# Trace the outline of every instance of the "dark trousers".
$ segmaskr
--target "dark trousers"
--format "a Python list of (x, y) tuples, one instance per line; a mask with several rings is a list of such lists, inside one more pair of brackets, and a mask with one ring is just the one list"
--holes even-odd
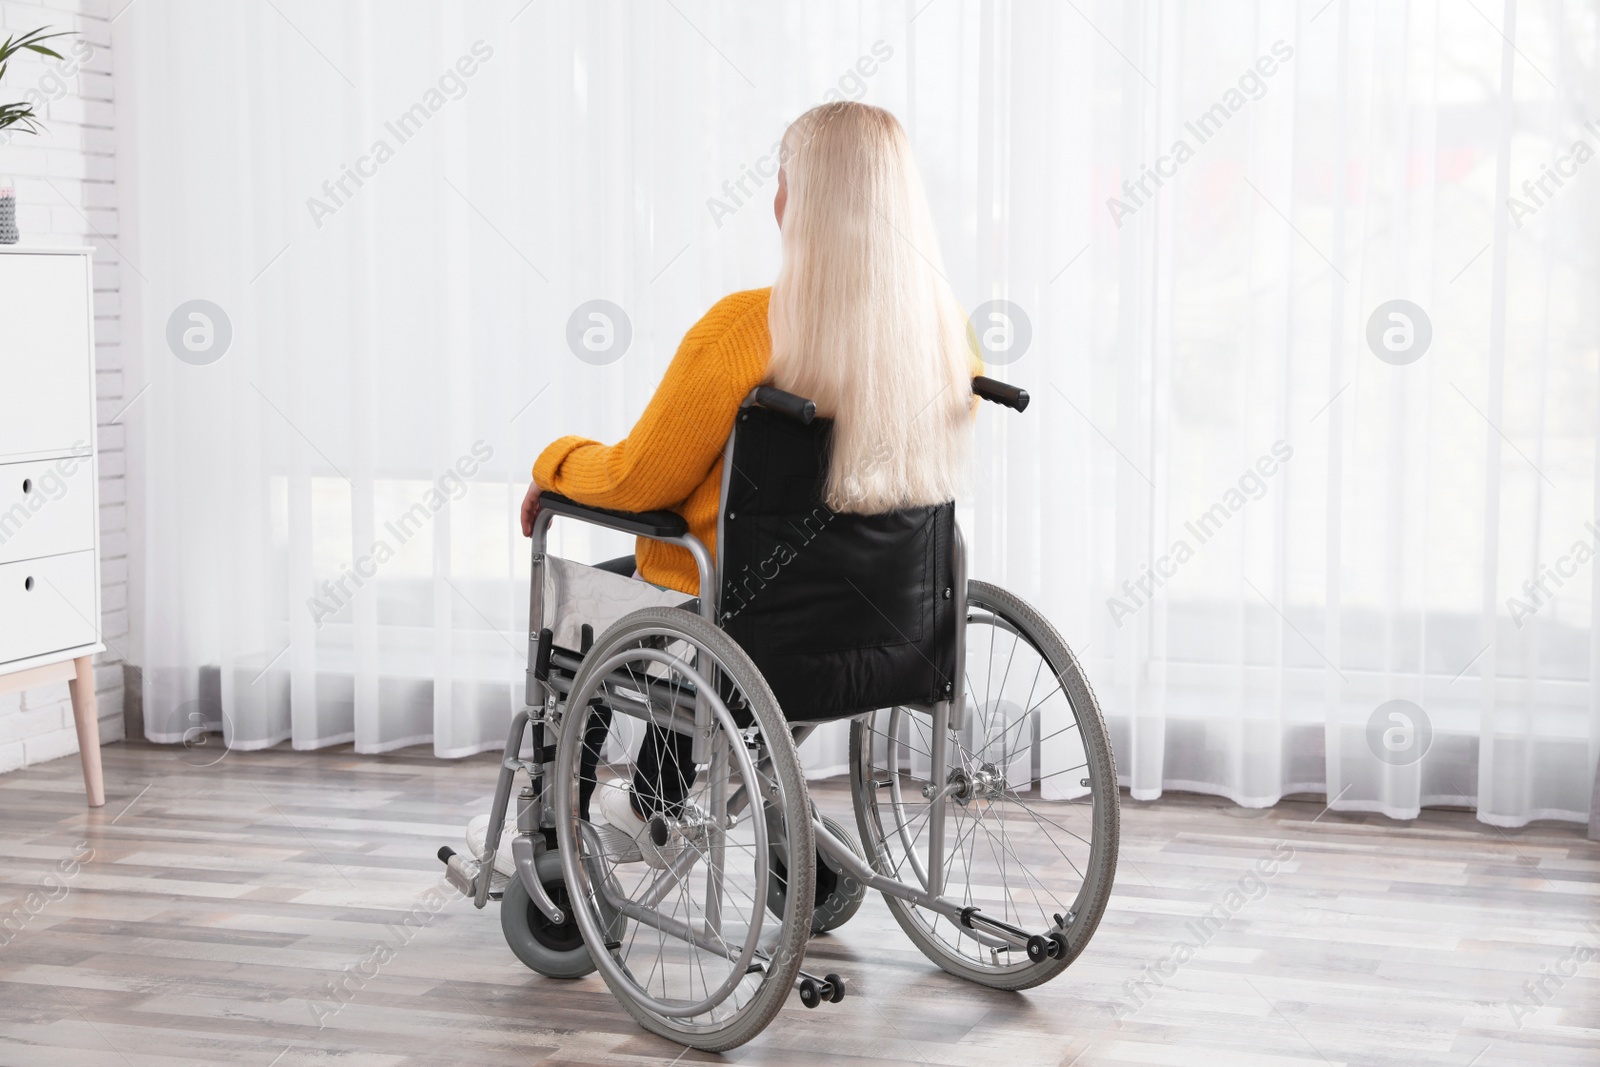
[[(691, 737), (650, 724), (646, 726), (633, 777), (634, 802), (639, 814), (647, 820), (655, 814), (677, 817), (695, 777)], [(596, 786), (599, 756), (611, 726), (612, 713), (597, 702), (590, 703), (594, 711), (586, 727), (580, 763), (579, 805), (581, 818), (588, 820), (590, 799)], [(627, 556), (597, 564), (598, 569), (631, 577), (636, 571), (635, 557)]]

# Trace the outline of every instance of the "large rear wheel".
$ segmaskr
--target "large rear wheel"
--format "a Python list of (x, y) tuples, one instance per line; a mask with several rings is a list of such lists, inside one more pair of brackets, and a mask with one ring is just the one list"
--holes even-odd
[(945, 792), (944, 847), (942, 896), (1036, 934), (1058, 931), (1066, 938), (1065, 952), (1037, 959), (989, 934), (885, 893), (894, 918), (923, 953), (948, 972), (991, 987), (1014, 990), (1041, 984), (1063, 971), (1090, 940), (1107, 903), (1115, 872), (1119, 826), (1119, 799), (1114, 761), (1098, 703), (1076, 659), (1048, 622), (1026, 603), (992, 584), (969, 582), (966, 625), (966, 722), (947, 737), (948, 773), (942, 782), (931, 781), (932, 726), (929, 714), (902, 707), (879, 710), (852, 725), (851, 783), (862, 841), (877, 872), (926, 888), (930, 797)]

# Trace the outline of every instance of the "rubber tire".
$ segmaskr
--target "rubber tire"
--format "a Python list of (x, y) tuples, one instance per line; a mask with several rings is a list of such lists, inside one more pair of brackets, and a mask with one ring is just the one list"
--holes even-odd
[[(820, 851), (817, 855), (816, 891), (811, 927), (813, 937), (842, 927), (858, 912), (866, 897), (866, 887), (847, 873), (828, 866)], [(768, 885), (767, 906), (771, 914), (782, 917), (787, 881), (772, 877)], [(852, 833), (831, 817), (823, 815), (819, 818), (834, 834), (849, 844), (857, 856), (863, 855), (860, 845)], [(833, 875), (834, 887), (827, 887), (824, 868)], [(774, 853), (774, 865), (782, 866), (782, 858)]]
[[(1078, 717), (1096, 797), (1095, 832), (1089, 863), (1090, 871), (1074, 902), (1075, 918), (1068, 929), (1068, 954), (1002, 974), (976, 966), (947, 952), (941, 943), (928, 935), (910, 902), (884, 893), (891, 914), (922, 953), (947, 972), (990, 988), (1015, 991), (1034, 987), (1059, 975), (1082, 952), (1102, 918), (1114, 882), (1120, 826), (1120, 802), (1114, 758), (1099, 705), (1078, 661), (1053, 627), (1031, 605), (997, 586), (973, 580), (968, 583), (968, 608), (976, 601), (986, 610), (1003, 617), (1018, 627), (1052, 666), (1058, 666), (1058, 677)], [(893, 875), (880, 864), (867, 806), (875, 801), (863, 778), (871, 768), (870, 720), (859, 720), (852, 725), (850, 747), (850, 778), (859, 828), (879, 873)]]
[[(784, 816), (792, 849), (801, 857), (787, 875), (799, 898), (788, 902), (790, 914), (771, 953), (775, 964), (758, 993), (739, 1016), (717, 1031), (696, 1034), (676, 1028), (636, 1002), (625, 985), (617, 984), (605, 969), (598, 971), (612, 992), (643, 1028), (677, 1043), (705, 1051), (721, 1052), (744, 1044), (760, 1034), (782, 1008), (793, 991), (809, 939), (816, 858), (809, 794), (788, 724), (769, 686), (743, 649), (729, 635), (700, 616), (679, 608), (649, 607), (625, 615), (596, 640), (572, 684), (569, 694), (582, 692), (599, 666), (622, 646), (636, 643), (643, 631), (662, 630), (709, 651), (744, 694), (752, 716), (767, 741), (771, 774), (777, 778), (786, 801)], [(557, 773), (565, 783), (578, 774), (578, 739), (583, 731), (568, 726), (557, 753)], [(557, 796), (558, 841), (568, 844), (573, 837), (568, 796), (563, 789)]]
[[(549, 978), (574, 979), (593, 973), (596, 968), (573, 916), (568, 912), (565, 923), (555, 929), (553, 938), (548, 920), (532, 901), (519, 875), (508, 880), (501, 903), (501, 926), (508, 945), (520, 961), (536, 972)], [(537, 857), (535, 868), (543, 885), (554, 901), (566, 911), (568, 906), (559, 854), (553, 850), (546, 850)], [(564, 950), (553, 946), (551, 941), (576, 943), (576, 947)]]

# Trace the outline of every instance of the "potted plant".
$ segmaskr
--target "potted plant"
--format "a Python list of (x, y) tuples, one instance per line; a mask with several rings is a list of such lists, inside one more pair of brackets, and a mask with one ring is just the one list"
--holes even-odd
[[(47, 33), (45, 26), (22, 34), (9, 36), (0, 45), (0, 80), (3, 80), (10, 59), (19, 52), (29, 51), (59, 60), (64, 57), (42, 42), (70, 34), (66, 31)], [(0, 175), (0, 244), (15, 244), (19, 237), (16, 225), (14, 183), (8, 178)], [(38, 133), (40, 129), (31, 102), (0, 103), (0, 133), (15, 127), (22, 131)]]

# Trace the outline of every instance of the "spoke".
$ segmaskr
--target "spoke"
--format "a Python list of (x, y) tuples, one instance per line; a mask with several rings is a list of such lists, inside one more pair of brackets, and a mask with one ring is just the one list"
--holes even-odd
[[(964, 860), (966, 876), (963, 880), (964, 887), (963, 898), (965, 904), (971, 906), (975, 904), (972, 892), (973, 853), (975, 849), (976, 839), (977, 820), (959, 810), (957, 805), (958, 836), (955, 846), (946, 862), (946, 887), (947, 889), (950, 869), (956, 855), (961, 854)], [(965, 817), (968, 827), (964, 834), (960, 832), (959, 822)], [(961, 846), (964, 838), (967, 843), (966, 850)]]
[[(1077, 839), (1092, 849), (1094, 844), (1073, 831), (1033, 811), (1031, 807), (1019, 800), (1019, 806), (1038, 824), (1047, 824)], [(1081, 880), (1087, 880), (1084, 874), (1060, 846), (1048, 833), (1044, 835), (1073, 868)]]
[[(972, 893), (971, 865), (970, 853), (963, 849), (962, 840), (972, 840), (975, 826), (970, 826), (964, 833), (961, 828), (961, 823), (965, 816), (958, 806), (952, 810), (957, 826), (957, 837), (953, 848), (949, 851), (945, 864), (945, 885), (944, 895), (948, 895), (951, 882), (950, 873), (956, 856), (961, 855), (965, 862), (966, 877), (962, 880), (962, 900), (964, 905), (973, 906), (975, 902)], [(964, 942), (970, 939), (960, 936), (960, 929), (956, 928), (957, 938), (954, 942), (944, 939), (964, 951)], [(938, 913), (932, 913), (929, 928), (935, 930), (941, 917)]]
[[(1057, 692), (1063, 690), (1063, 684), (1058, 676), (1057, 685), (1045, 694), (1039, 701), (1028, 708), (1018, 720), (1019, 723), (1024, 722), (1046, 701)], [(1079, 726), (1074, 710), (1072, 721), (1066, 726), (1045, 737), (1040, 738), (1036, 744), (1041, 744), (1045, 741)], [(992, 744), (994, 739), (992, 739), (978, 752), (979, 756)]]
[(632, 922), (631, 927), (626, 946), (623, 953), (624, 958), (628, 958), (632, 953), (634, 944), (637, 938), (638, 932), (643, 925), (637, 922)]
[(994, 859), (999, 872), (999, 878), (1001, 885), (1001, 892), (1005, 898), (1002, 915), (1005, 920), (1009, 922), (1011, 911), (1010, 895), (1005, 876), (1005, 862), (996, 851), (996, 839), (993, 833), (987, 827), (981, 814), (975, 814), (974, 819), (977, 826), (985, 832), (990, 854)]
[(992, 682), (994, 659), (994, 639), (991, 635), (986, 662), (986, 681), (984, 693), (984, 700), (987, 702), (991, 690), (990, 686)]
[[(1054, 901), (1059, 904), (1058, 900), (1051, 891), (1032, 871), (1030, 867), (1018, 857), (1017, 865), (1022, 872), (1025, 879), (1030, 879)], [(986, 825), (982, 827), (985, 833), (994, 842), (994, 834)], [(1041, 913), (1048, 916), (1050, 912), (1041, 905)], [(1033, 893), (1034, 899), (1038, 902), (1037, 893)]]
[[(661, 965), (665, 954), (665, 947), (664, 932), (658, 925), (655, 929), (658, 941), (658, 949), (654, 961), (642, 987), (648, 994), (650, 990), (650, 984)], [(663, 983), (663, 992), (666, 987)]]
[[(1053, 694), (1054, 690), (1041, 699), (1038, 704), (1034, 704), (1032, 699), (1037, 687), (1039, 677), (1045, 665), (1045, 661), (1041, 654), (1037, 664), (1034, 677), (1031, 682), (1028, 697), (1024, 703), (1029, 707), (1018, 719), (1019, 724), (1029, 721), (1034, 711)], [(980, 748), (973, 754), (974, 758), (981, 758), (996, 740), (1002, 740), (1010, 731), (1012, 727), (1006, 727), (999, 737), (992, 737)], [(1041, 745), (1044, 739), (1039, 739), (1034, 745)]]
[[(901, 742), (897, 739), (874, 729), (869, 726), (869, 732), (877, 736), (885, 739), (886, 744), (905, 744), (910, 748), (910, 741)], [(924, 749), (915, 749), (915, 753), (927, 756), (931, 759), (931, 753)]]
[[(908, 831), (918, 821), (931, 813), (931, 805), (924, 805), (922, 810), (912, 817), (909, 822), (899, 823), (893, 828), (893, 834), (898, 835), (903, 831)], [(898, 877), (900, 870), (910, 858), (912, 854), (908, 846), (903, 852), (901, 860), (894, 867), (893, 874)], [(915, 834), (913, 834), (913, 844), (915, 841)], [(886, 841), (888, 837), (886, 833), (885, 837)]]
[(1034, 704), (1033, 696), (1036, 691), (1040, 675), (1042, 672), (1046, 662), (1042, 654), (1038, 659), (1034, 676), (1030, 683), (1029, 693), (1027, 698), (1024, 702), (1025, 706), (1032, 708), (1039, 706)]
[(1021, 635), (1019, 631), (1013, 633), (1013, 644), (1006, 662), (1006, 667), (1002, 677), (1000, 689), (1003, 692), (1016, 656), (1017, 649), (1021, 641)]
[(1040, 776), (1037, 782), (1041, 783), (1046, 780), (1055, 776), (1087, 768), (1087, 761), (1076, 765), (1046, 774)]
[[(1011, 837), (1005, 819), (1005, 810), (1001, 809), (998, 820), (1000, 828), (1002, 840), (1006, 849), (1008, 854), (1012, 853)], [(1038, 895), (1030, 885), (1029, 889), (1030, 893), (1034, 898), (1036, 904), (1040, 909), (1041, 914), (1048, 915), (1048, 911), (1038, 899)], [(1025, 876), (1027, 872), (1026, 865), (1022, 863), (1019, 853), (1018, 863), (1023, 866)], [(1008, 883), (1006, 887), (1007, 893), (1008, 904), (1011, 900), (1011, 896)], [(1022, 911), (1018, 908), (1018, 916), (1020, 921)], [(1046, 894), (1050, 896), (1050, 891), (1046, 888)], [(1070, 857), (1068, 859), (1069, 865), (1071, 862)], [(1056, 846), (1059, 852), (1059, 846)]]

